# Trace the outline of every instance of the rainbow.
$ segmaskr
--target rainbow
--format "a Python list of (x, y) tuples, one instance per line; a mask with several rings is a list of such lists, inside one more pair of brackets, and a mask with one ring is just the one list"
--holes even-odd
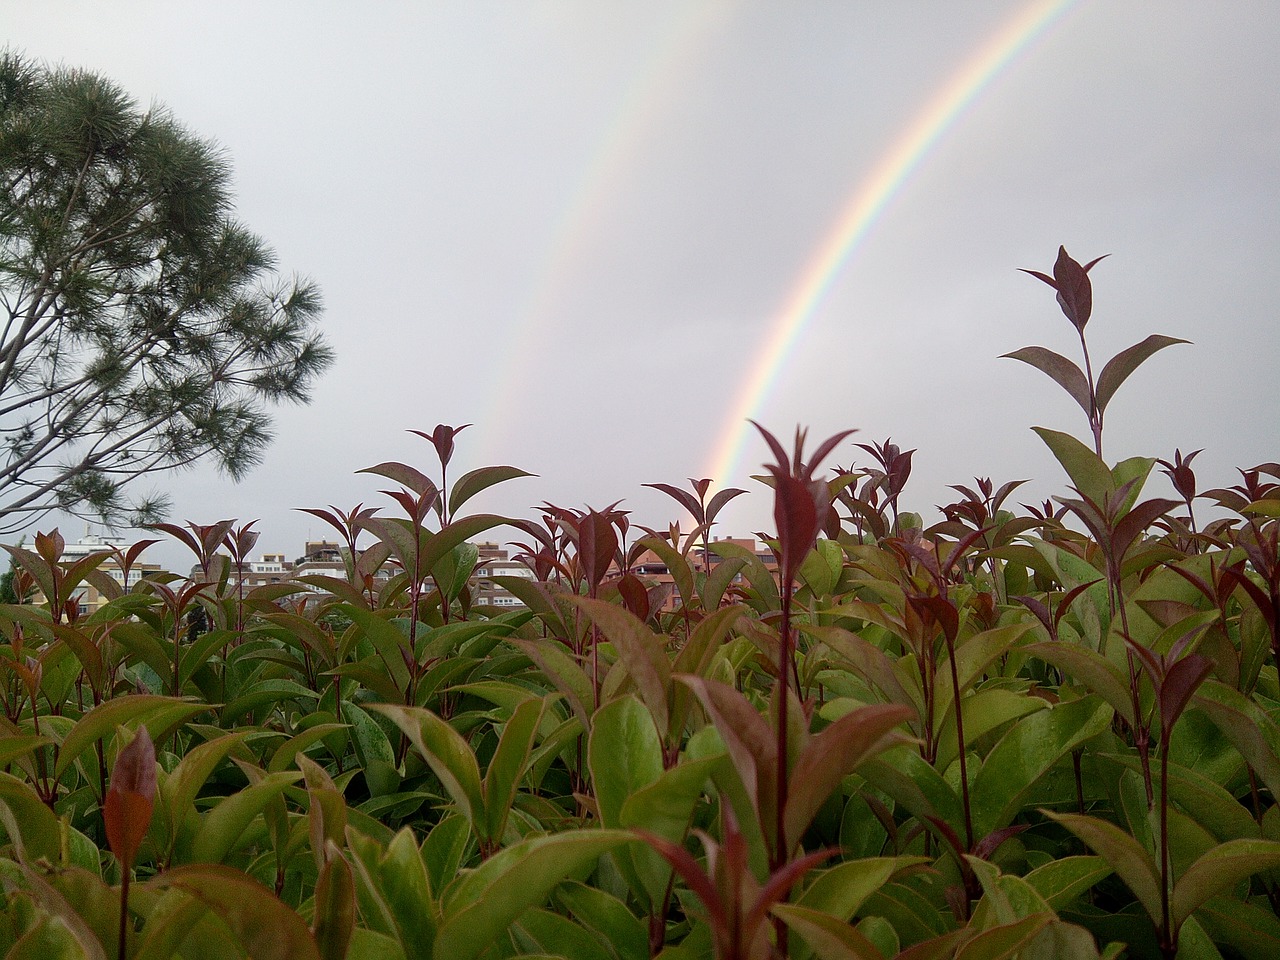
[(626, 84), (607, 124), (572, 181), (574, 187), (553, 223), (542, 256), (532, 274), (534, 280), (515, 307), (501, 368), (494, 380), (500, 387), (490, 394), (487, 413), (478, 420), (481, 462), (498, 462), (507, 446), (505, 432), (513, 422), (506, 412), (530, 357), (539, 355), (539, 344), (547, 341), (555, 313), (607, 211), (610, 194), (623, 190), (631, 159), (638, 154), (643, 139), (678, 98), (689, 69), (716, 27), (731, 15), (735, 0), (709, 0), (701, 3), (679, 4), (656, 32), (661, 38)]
[(722, 483), (731, 482), (748, 438), (754, 434), (746, 420), (756, 415), (767, 398), (798, 339), (844, 267), (887, 206), (934, 147), (993, 80), (1050, 29), (1079, 0), (1035, 0), (1018, 11), (1002, 28), (968, 59), (929, 102), (868, 175), (857, 184), (838, 219), (800, 275), (782, 309), (777, 314), (745, 380), (738, 389), (704, 476)]

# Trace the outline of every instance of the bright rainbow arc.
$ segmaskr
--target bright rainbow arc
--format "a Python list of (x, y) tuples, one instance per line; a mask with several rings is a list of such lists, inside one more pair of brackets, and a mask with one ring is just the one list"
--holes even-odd
[(709, 466), (701, 475), (725, 484), (732, 481), (752, 430), (748, 421), (763, 405), (801, 334), (846, 264), (886, 208), (937, 143), (990, 83), (1053, 25), (1078, 0), (1036, 0), (1018, 13), (953, 75), (866, 178), (857, 185), (838, 220), (803, 273), (776, 319), (747, 376), (736, 394)]

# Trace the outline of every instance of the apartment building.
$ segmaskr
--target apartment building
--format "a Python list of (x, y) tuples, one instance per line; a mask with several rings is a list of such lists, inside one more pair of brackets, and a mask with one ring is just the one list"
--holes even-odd
[[(131, 565), (126, 576), (117, 554), (111, 553), (95, 570), (111, 578), (120, 588), (122, 592), (129, 592), (142, 578), (167, 572), (160, 564), (145, 562), (140, 557)], [(66, 543), (61, 557), (65, 563), (73, 563), (91, 554), (117, 550), (122, 554), (132, 545), (132, 541), (119, 538), (102, 537), (87, 532), (80, 540)], [(78, 602), (80, 616), (92, 614), (107, 603), (110, 598), (91, 577), (78, 587), (73, 596)], [(39, 594), (33, 598), (35, 603), (44, 603), (46, 598)]]

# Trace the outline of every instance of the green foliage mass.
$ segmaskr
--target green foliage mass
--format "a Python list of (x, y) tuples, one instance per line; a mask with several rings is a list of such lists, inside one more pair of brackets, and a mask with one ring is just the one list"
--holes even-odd
[[(623, 512), (545, 507), (536, 521), (465, 512), (473, 495), (526, 474), (510, 466), (482, 467), (447, 483), (457, 427), (424, 433), (439, 461), (436, 477), (399, 462), (369, 469), (400, 484), (392, 509), (310, 510), (341, 535), (344, 573), (241, 590), (238, 579), (256, 534), (231, 522), (160, 529), (190, 546), (199, 563), (195, 579), (146, 578), (126, 591), (106, 571), (106, 554), (68, 561), (56, 531), (11, 549), (17, 597), (36, 590), (39, 602), (0, 604), (0, 883), (0, 948), (8, 957), (207, 957), (646, 960), (1178, 957), (1274, 957), (1280, 949), (1280, 466), (1261, 464), (1234, 487), (1198, 492), (1186, 458), (1103, 461), (1100, 408), (1087, 374), (1081, 392), (1095, 446), (1041, 429), (1072, 484), (1070, 495), (1018, 514), (1005, 505), (1018, 484), (976, 479), (930, 528), (897, 511), (911, 459), (892, 443), (863, 446), (873, 465), (820, 473), (841, 435), (807, 453), (802, 431), (791, 454), (763, 430), (776, 462), (766, 467), (777, 527), (768, 558), (707, 536), (727, 495), (662, 486), (698, 523), (636, 533)], [(524, 607), (510, 610), (483, 603), (474, 538), (504, 523), (517, 526), (530, 577), (500, 580)], [(1068, 315), (1083, 337), (1082, 279), (1059, 258)], [(1155, 464), (1162, 463), (1181, 499), (1142, 498)], [(86, 584), (109, 598), (92, 614), (79, 609)], [(1196, 524), (1195, 500), (1217, 504), (1217, 520)]]

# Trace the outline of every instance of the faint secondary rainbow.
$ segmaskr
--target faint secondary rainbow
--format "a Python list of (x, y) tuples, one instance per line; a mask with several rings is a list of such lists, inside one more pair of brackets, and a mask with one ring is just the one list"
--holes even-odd
[(889, 204), (932, 149), (990, 83), (1062, 17), (1079, 0), (1037, 0), (1022, 8), (970, 57), (929, 102), (866, 177), (857, 184), (838, 219), (802, 273), (774, 321), (734, 399), (710, 463), (703, 475), (724, 483), (732, 482), (748, 439), (755, 434), (747, 420), (761, 409), (808, 320), (813, 316), (843, 268)]
[(539, 345), (551, 339), (556, 310), (595, 238), (600, 221), (608, 214), (610, 197), (619, 192), (640, 149), (642, 138), (679, 97), (680, 84), (686, 81), (688, 68), (715, 27), (730, 15), (738, 0), (701, 0), (677, 5), (656, 33), (657, 40), (624, 86), (609, 119), (578, 168), (571, 191), (548, 232), (542, 255), (531, 275), (534, 279), (514, 308), (494, 381), (498, 386), (488, 395), (488, 407), (479, 421), (479, 462), (500, 462), (515, 421), (508, 411), (512, 404), (522, 402), (521, 394), (537, 371), (530, 371), (529, 358), (539, 356)]

